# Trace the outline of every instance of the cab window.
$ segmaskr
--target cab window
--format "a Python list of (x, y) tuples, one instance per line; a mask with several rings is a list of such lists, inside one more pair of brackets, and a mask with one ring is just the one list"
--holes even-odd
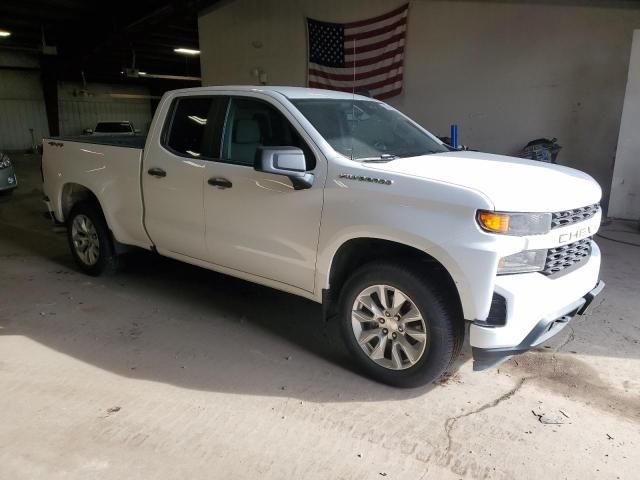
[(271, 105), (263, 101), (247, 98), (232, 98), (227, 117), (223, 143), (222, 160), (231, 163), (253, 167), (256, 154), (258, 148), (272, 146), (291, 146), (301, 148), (305, 154), (308, 170), (315, 168), (315, 158), (310, 148), (283, 114)]
[(174, 99), (168, 119), (170, 119), (163, 144), (167, 148), (179, 155), (192, 158), (215, 159), (220, 158), (220, 150), (222, 130), (228, 98), (221, 96), (206, 97), (193, 96)]

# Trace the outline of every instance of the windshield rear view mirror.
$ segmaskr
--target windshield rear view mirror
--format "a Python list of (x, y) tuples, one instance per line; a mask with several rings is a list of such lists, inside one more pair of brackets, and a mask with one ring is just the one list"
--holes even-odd
[(296, 147), (261, 147), (257, 150), (255, 159), (254, 168), (257, 171), (279, 175), (287, 176), (291, 181), (295, 190), (309, 189), (313, 184), (314, 175), (306, 170), (306, 160), (303, 151)]

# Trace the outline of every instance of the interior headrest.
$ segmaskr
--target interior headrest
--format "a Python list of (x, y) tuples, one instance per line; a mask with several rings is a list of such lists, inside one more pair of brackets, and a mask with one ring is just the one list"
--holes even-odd
[(242, 144), (255, 144), (260, 143), (261, 138), (261, 134), (258, 122), (253, 119), (238, 119), (235, 123), (233, 143)]

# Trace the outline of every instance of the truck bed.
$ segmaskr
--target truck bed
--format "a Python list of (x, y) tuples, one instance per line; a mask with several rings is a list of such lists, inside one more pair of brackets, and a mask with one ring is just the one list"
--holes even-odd
[(45, 138), (43, 142), (43, 152), (42, 169), (44, 181), (44, 191), (49, 200), (53, 212), (58, 221), (64, 221), (73, 198), (87, 190), (110, 207), (103, 209), (107, 223), (116, 238), (124, 244), (149, 248), (151, 242), (146, 233), (143, 222), (143, 205), (141, 187), (141, 171), (145, 136), (104, 136), (82, 135), (84, 136)]
[(53, 137), (52, 140), (57, 141), (69, 141), (91, 144), (113, 146), (130, 148), (143, 149), (146, 141), (146, 135), (79, 135), (77, 136), (65, 136)]

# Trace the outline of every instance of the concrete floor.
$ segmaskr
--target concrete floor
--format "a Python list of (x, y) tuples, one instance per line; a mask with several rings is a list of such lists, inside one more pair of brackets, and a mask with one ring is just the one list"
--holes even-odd
[[(64, 236), (43, 219), (37, 157), (14, 157), (21, 183), (13, 198), (0, 198), (0, 478), (13, 479), (182, 479), (187, 478), (268, 479), (571, 478), (635, 479), (640, 469), (640, 323), (640, 248), (599, 239), (604, 255), (603, 279), (609, 284), (592, 315), (579, 319), (542, 349), (509, 361), (497, 369), (473, 374), (467, 347), (451, 376), (437, 384), (414, 390), (397, 390), (379, 385), (353, 373), (321, 322), (317, 304), (146, 253), (133, 255), (121, 275), (93, 279), (75, 271)], [(639, 243), (640, 235), (632, 233), (632, 224), (614, 224), (605, 229), (607, 235)]]

